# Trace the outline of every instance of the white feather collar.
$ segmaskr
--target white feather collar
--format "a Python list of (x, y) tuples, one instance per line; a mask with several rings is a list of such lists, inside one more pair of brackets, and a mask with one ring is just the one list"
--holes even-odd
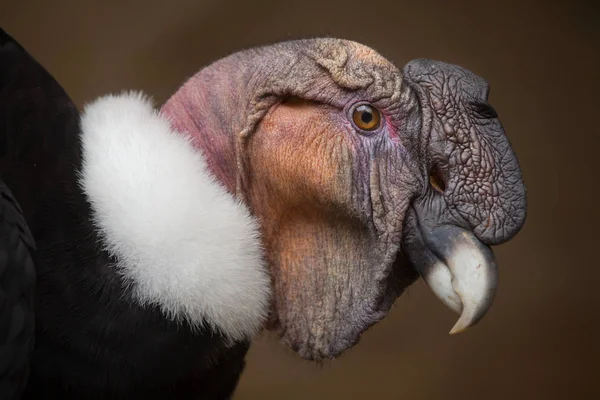
[(142, 304), (157, 304), (168, 318), (183, 319), (196, 326), (207, 324), (220, 329), (231, 341), (249, 338), (260, 330), (268, 312), (270, 289), (269, 275), (265, 264), (257, 225), (245, 206), (233, 198), (208, 172), (200, 151), (195, 148), (187, 135), (172, 130), (169, 121), (162, 117), (142, 93), (131, 92), (101, 97), (85, 107), (81, 120), (83, 161), (79, 182), (92, 206), (94, 222), (102, 237), (107, 250), (119, 260), (117, 267), (132, 284), (134, 298)]

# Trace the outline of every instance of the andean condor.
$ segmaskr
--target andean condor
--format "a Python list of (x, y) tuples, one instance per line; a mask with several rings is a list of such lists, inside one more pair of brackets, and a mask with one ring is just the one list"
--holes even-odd
[(284, 342), (307, 360), (333, 358), (357, 343), (362, 333), (385, 316), (393, 301), (420, 275), (443, 302), (461, 315), (451, 332), (459, 332), (480, 320), (493, 300), (498, 273), (490, 246), (510, 240), (522, 227), (526, 214), (526, 192), (517, 160), (496, 114), (487, 102), (488, 83), (462, 67), (425, 59), (412, 60), (401, 71), (371, 48), (351, 41), (326, 38), (288, 41), (238, 52), (209, 65), (192, 77), (158, 110), (142, 92), (111, 94), (86, 104), (81, 115), (62, 88), (14, 39), (0, 32), (0, 314), (0, 399), (69, 399), (230, 398), (235, 389), (251, 339), (263, 328), (277, 331)]

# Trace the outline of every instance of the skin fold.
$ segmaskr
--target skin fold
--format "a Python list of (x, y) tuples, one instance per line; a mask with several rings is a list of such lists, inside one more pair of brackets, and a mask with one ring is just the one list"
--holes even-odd
[[(171, 119), (174, 129), (191, 134), (194, 144), (201, 149), (214, 176), (259, 219), (274, 291), (269, 327), (279, 333), (283, 341), (303, 357), (316, 360), (335, 357), (356, 343), (363, 332), (384, 317), (395, 300), (420, 274), (444, 302), (463, 316), (455, 328), (457, 332), (477, 322), (488, 308), (496, 288), (496, 267), (490, 247), (513, 238), (525, 222), (526, 196), (519, 165), (494, 110), (487, 104), (488, 86), (484, 80), (463, 68), (429, 60), (413, 60), (402, 71), (373, 50), (356, 42), (334, 39), (313, 39), (286, 42), (236, 53), (207, 67), (187, 81), (160, 110)], [(369, 104), (382, 114), (379, 128), (364, 132), (352, 122), (352, 114), (357, 104)]]

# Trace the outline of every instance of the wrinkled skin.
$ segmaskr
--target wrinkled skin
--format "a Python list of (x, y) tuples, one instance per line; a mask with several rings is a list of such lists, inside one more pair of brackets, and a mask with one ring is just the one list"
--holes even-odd
[(423, 130), (422, 151), (430, 166), (437, 167), (446, 186), (444, 194), (428, 201), (443, 202), (445, 206), (437, 206), (442, 212), (434, 217), (473, 230), (478, 239), (488, 244), (499, 244), (513, 237), (521, 229), (525, 214), (525, 191), (518, 163), (494, 109), (487, 102), (489, 87), (483, 79), (457, 66), (417, 59), (405, 68), (405, 75), (423, 103), (430, 105), (423, 109), (424, 119), (427, 123)]
[[(495, 263), (489, 246), (510, 240), (524, 224), (526, 207), (525, 190), (517, 161), (494, 111), (486, 104), (488, 88), (486, 81), (459, 67), (421, 59), (408, 63), (403, 72), (367, 46), (338, 39), (313, 39), (282, 43), (237, 53), (205, 68), (187, 82), (163, 107), (162, 112), (171, 118), (175, 128), (190, 133), (204, 153), (214, 176), (251, 209), (261, 223), (266, 253), (272, 273), (274, 292), (272, 315), (268, 328), (277, 330), (285, 343), (307, 359), (333, 358), (356, 343), (366, 329), (383, 318), (396, 298), (421, 274), (444, 302), (461, 314), (460, 330), (478, 321), (492, 301), (495, 288)], [(376, 107), (383, 117), (379, 128), (370, 132), (360, 131), (351, 119), (352, 108), (361, 101)], [(474, 270), (485, 272), (472, 281)], [(438, 179), (431, 185), (431, 172)], [(467, 248), (474, 256), (465, 256)]]

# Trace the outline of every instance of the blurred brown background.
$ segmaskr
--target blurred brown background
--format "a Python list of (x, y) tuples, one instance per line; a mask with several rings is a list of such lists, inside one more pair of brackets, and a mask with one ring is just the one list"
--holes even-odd
[(78, 105), (106, 92), (143, 88), (161, 103), (188, 77), (205, 64), (241, 48), (304, 35), (331, 35), (356, 40), (371, 46), (401, 66), (414, 57), (429, 57), (460, 64), (486, 77), (492, 85), (491, 102), (498, 111), (522, 165), (529, 192), (529, 218), (522, 232), (511, 242), (496, 249), (502, 273), (499, 292), (487, 317), (475, 328), (454, 338), (446, 334), (457, 318), (419, 281), (399, 300), (389, 317), (369, 331), (357, 347), (321, 368), (298, 358), (268, 335), (259, 338), (253, 346), (236, 399), (554, 399), (600, 399), (600, 291), (598, 171), (600, 158), (598, 121), (600, 101), (600, 15), (591, 1), (493, 1), (395, 0), (368, 1), (340, 0), (166, 1), (1, 0), (0, 25), (25, 46), (65, 87)]

